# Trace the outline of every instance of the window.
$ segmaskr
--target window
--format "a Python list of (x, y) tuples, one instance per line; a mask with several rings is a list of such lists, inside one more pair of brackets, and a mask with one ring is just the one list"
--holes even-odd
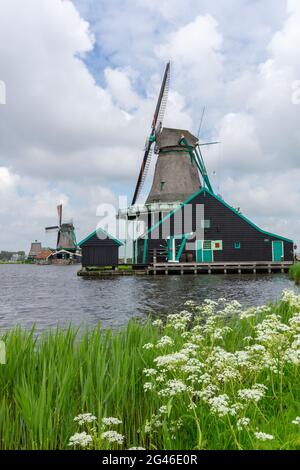
[(234, 244), (234, 248), (237, 249), (241, 249), (241, 242), (235, 242)]
[(211, 220), (209, 219), (204, 219), (206, 220), (201, 220), (201, 228), (203, 229), (207, 229), (211, 228)]
[(203, 241), (203, 250), (211, 250), (212, 248), (212, 242), (210, 241), (205, 241), (207, 240)]
[(161, 182), (160, 185), (160, 192), (163, 192), (164, 188), (166, 183), (165, 182)]

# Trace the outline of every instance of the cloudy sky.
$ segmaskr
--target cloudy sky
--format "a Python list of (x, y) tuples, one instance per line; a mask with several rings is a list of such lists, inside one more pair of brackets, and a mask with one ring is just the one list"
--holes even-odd
[(293, 239), (300, 245), (300, 106), (296, 87), (300, 77), (300, 0), (25, 0), (0, 0), (0, 80), (6, 84), (6, 104), (0, 104), (0, 249), (28, 249), (32, 239), (40, 239), (46, 245), (54, 245), (55, 236), (44, 235), (43, 226), (56, 222), (56, 204), (64, 203), (66, 219), (73, 218), (77, 229), (77, 239), (81, 239), (100, 222), (96, 212), (98, 204), (117, 202), (119, 194), (132, 196), (145, 142), (149, 129), (165, 63), (170, 58), (172, 66), (171, 88), (164, 125), (183, 127), (197, 133), (203, 105), (207, 110), (200, 138), (218, 140), (222, 143), (205, 151), (205, 160), (215, 189), (227, 201), (263, 228)]

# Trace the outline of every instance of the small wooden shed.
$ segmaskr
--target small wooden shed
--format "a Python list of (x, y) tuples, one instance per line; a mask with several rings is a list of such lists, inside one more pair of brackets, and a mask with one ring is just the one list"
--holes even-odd
[(93, 266), (97, 266), (101, 267), (106, 266), (111, 266), (113, 267), (118, 266), (119, 260), (119, 249), (123, 244), (122, 242), (111, 235), (104, 230), (105, 229), (98, 228), (79, 243), (79, 246), (82, 250), (82, 267)]

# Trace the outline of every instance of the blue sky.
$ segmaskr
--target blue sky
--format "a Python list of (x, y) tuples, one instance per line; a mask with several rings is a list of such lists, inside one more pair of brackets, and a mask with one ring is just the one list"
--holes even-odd
[(203, 105), (207, 109), (202, 134), (203, 139), (221, 140), (221, 145), (205, 151), (205, 159), (215, 185), (228, 203), (241, 208), (243, 213), (263, 228), (293, 239), (299, 244), (300, 171), (299, 164), (300, 132), (300, 105), (294, 104), (292, 98), (292, 86), (300, 78), (299, 31), (300, 3), (296, 0), (188, 0), (184, 2), (176, 0), (38, 0), (0, 0), (0, 79), (6, 82), (8, 103), (0, 106), (0, 226), (0, 249), (28, 249), (31, 240), (39, 239), (49, 246), (54, 241), (45, 236), (43, 227), (55, 221), (57, 203), (64, 202), (65, 217), (74, 219), (80, 240), (98, 224), (97, 205), (105, 203), (115, 203), (119, 194), (132, 195), (165, 63), (170, 59), (172, 66), (171, 86), (165, 124), (197, 131)]

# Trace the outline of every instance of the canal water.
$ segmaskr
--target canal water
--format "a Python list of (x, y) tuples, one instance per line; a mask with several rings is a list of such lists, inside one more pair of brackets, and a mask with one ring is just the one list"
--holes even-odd
[(286, 275), (231, 275), (195, 276), (121, 277), (102, 279), (85, 279), (76, 275), (79, 266), (0, 265), (0, 331), (18, 325), (29, 328), (35, 323), (37, 331), (45, 328), (54, 327), (59, 323), (63, 326), (70, 324), (95, 326), (100, 321), (104, 328), (111, 327), (115, 328), (125, 325), (131, 317), (144, 318), (150, 313), (164, 315), (181, 311), (186, 300), (191, 299), (200, 304), (205, 298), (216, 299), (223, 297), (229, 300), (235, 299), (245, 305), (261, 305), (280, 296), (284, 289), (299, 290)]

